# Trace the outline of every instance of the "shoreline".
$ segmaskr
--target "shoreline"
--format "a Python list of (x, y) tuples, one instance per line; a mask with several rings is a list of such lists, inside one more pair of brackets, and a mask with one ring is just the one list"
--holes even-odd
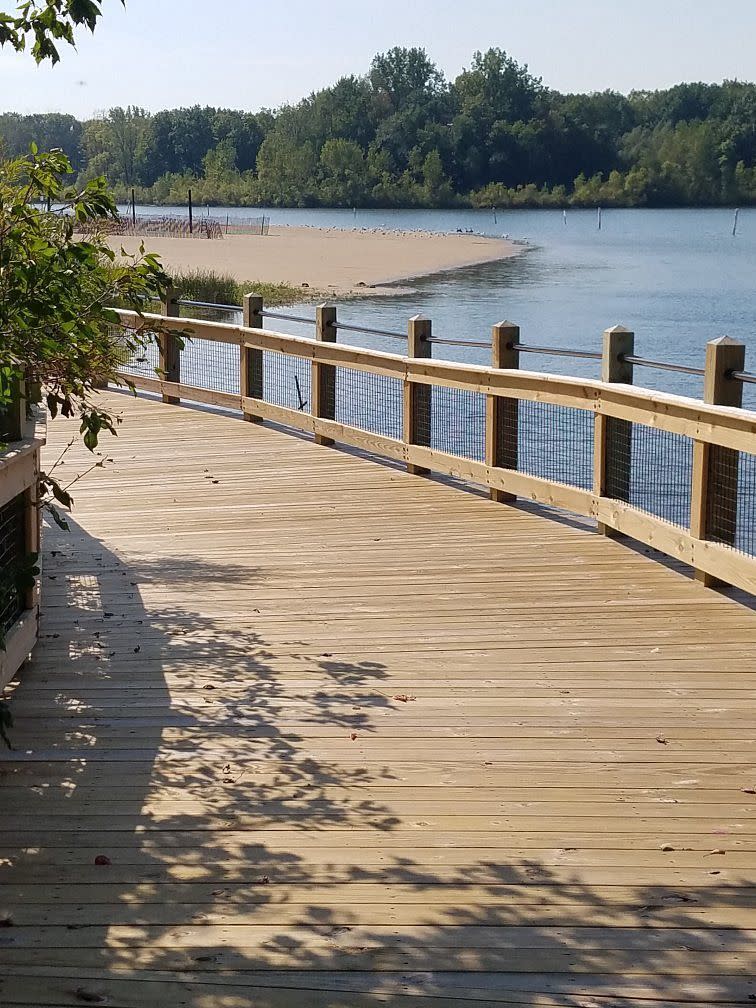
[(238, 282), (285, 283), (302, 290), (354, 297), (398, 294), (413, 288), (397, 286), (432, 275), (508, 259), (520, 254), (525, 247), (508, 239), (498, 239), (472, 234), (372, 229), (356, 230), (328, 227), (278, 225), (270, 229), (269, 235), (227, 235), (220, 239), (188, 237), (114, 236), (108, 242), (116, 250), (123, 248), (130, 254), (137, 254), (141, 242), (148, 251), (159, 255), (166, 270), (209, 270), (230, 275)]

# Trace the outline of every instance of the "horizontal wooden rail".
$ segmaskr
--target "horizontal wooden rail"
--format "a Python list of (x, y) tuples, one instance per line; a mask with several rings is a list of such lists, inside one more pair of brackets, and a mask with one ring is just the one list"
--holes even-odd
[[(429, 359), (424, 348), (433, 341), (429, 321), (410, 320), (410, 343), (417, 355), (406, 356), (339, 344), (329, 338), (309, 339), (252, 327), (120, 311), (122, 324), (135, 330), (207, 340), (239, 348), (242, 362), (267, 351), (310, 362), (318, 384), (312, 414), (266, 401), (261, 372), (256, 386), (242, 367), (238, 394), (199, 387), (181, 379), (179, 360), (169, 376), (124, 375), (133, 387), (158, 393), (169, 402), (184, 399), (230, 408), (252, 418), (278, 422), (313, 434), (322, 444), (343, 443), (405, 463), (413, 473), (438, 472), (487, 486), (496, 500), (505, 501), (521, 497), (596, 519), (602, 532), (626, 534), (694, 567), (705, 581), (718, 579), (756, 593), (756, 558), (733, 548), (735, 542), (713, 541), (704, 518), (712, 489), (701, 477), (701, 468), (715, 451), (756, 455), (756, 412), (723, 403), (714, 381), (708, 402), (632, 386), (632, 365), (623, 359), (632, 352), (633, 334), (619, 327), (606, 331), (602, 380), (553, 375), (520, 370), (516, 351), (501, 335), (517, 330), (508, 322), (493, 328), (494, 361), (507, 367), (472, 365)], [(590, 489), (547, 479), (517, 470), (517, 411), (495, 409), (496, 401), (520, 401), (576, 410), (593, 416), (594, 485)], [(691, 440), (694, 460), (691, 476), (691, 519), (689, 530), (627, 503), (632, 463), (631, 446), (632, 424)], [(330, 400), (336, 368), (400, 381), (404, 389), (404, 430), (401, 438), (388, 437), (337, 421), (323, 403)], [(436, 388), (476, 394), (485, 398), (486, 433), (485, 462), (432, 448), (428, 438), (431, 424), (428, 400), (412, 390)], [(732, 341), (714, 341), (707, 355), (707, 374), (719, 373), (722, 380), (733, 359)], [(334, 310), (320, 314), (324, 334), (338, 328)], [(729, 488), (731, 509), (736, 503), (737, 488)], [(618, 484), (619, 465), (627, 466)], [(260, 311), (246, 313), (257, 320)]]

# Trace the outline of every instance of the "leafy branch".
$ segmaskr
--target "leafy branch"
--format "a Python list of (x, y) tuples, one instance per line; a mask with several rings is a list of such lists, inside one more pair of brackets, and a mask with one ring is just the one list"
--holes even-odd
[[(26, 51), (28, 40), (31, 40), (31, 53), (38, 64), (48, 60), (54, 65), (60, 60), (58, 42), (75, 46), (74, 29), (83, 26), (93, 33), (102, 14), (100, 0), (28, 0), (18, 6), (16, 15), (0, 12), (0, 46), (8, 44), (18, 52)], [(124, 6), (126, 0), (120, 0)]]

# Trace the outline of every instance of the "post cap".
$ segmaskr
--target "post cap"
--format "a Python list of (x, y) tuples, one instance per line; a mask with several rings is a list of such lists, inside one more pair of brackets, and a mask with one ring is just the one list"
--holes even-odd
[(744, 341), (727, 336), (722, 336), (708, 341), (707, 345), (720, 347), (718, 346), (746, 347)]

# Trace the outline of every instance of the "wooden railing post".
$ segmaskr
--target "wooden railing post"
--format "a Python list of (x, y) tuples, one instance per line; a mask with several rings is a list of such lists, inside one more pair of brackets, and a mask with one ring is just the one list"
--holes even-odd
[[(623, 501), (629, 501), (631, 473), (632, 422), (597, 414), (594, 423), (594, 494), (598, 497), (608, 497)], [(601, 380), (608, 383), (633, 384), (633, 365), (625, 360), (625, 356), (634, 354), (634, 333), (621, 326), (614, 326), (603, 333)], [(615, 534), (614, 529), (602, 522), (598, 522), (598, 533), (610, 536)]]
[[(403, 429), (405, 444), (430, 446), (432, 395), (431, 386), (405, 380), (404, 387)], [(408, 358), (430, 359), (432, 348), (430, 341), (432, 333), (432, 321), (418, 314), (408, 321)], [(431, 470), (408, 461), (406, 470), (413, 475), (425, 475)]]
[[(159, 350), (159, 371), (163, 381), (180, 383), (180, 351), (178, 338), (174, 333), (164, 332), (158, 336)], [(180, 307), (178, 303), (179, 293), (174, 287), (167, 287), (162, 303), (162, 314), (166, 317), (174, 318), (180, 316)], [(162, 399), (164, 403), (173, 404), (179, 404), (179, 397), (163, 393)]]
[[(248, 397), (263, 400), (263, 350), (242, 346), (240, 350), (240, 393), (242, 398)], [(245, 328), (261, 329), (263, 325), (263, 297), (253, 294), (246, 294), (243, 300), (243, 324)], [(262, 418), (244, 411), (243, 419), (248, 422), (262, 423)]]
[[(519, 400), (492, 395), (488, 395), (486, 401), (485, 456), (486, 466), (517, 470), (518, 451)], [(520, 339), (520, 327), (508, 322), (501, 322), (492, 328), (492, 367), (502, 369), (517, 369), (519, 365), (519, 350), (515, 349)], [(490, 499), (500, 503), (513, 502), (517, 495), (500, 489), (490, 488)]]
[[(311, 408), (313, 417), (335, 420), (336, 367), (313, 361), (311, 379)], [(337, 342), (337, 310), (334, 305), (322, 304), (316, 307), (316, 342)], [(330, 446), (334, 443), (333, 438), (315, 433), (315, 444)]]
[[(737, 516), (739, 452), (735, 450), (695, 440), (693, 446), (690, 528), (691, 535), (700, 540), (715, 538), (718, 542), (733, 545), (735, 541)], [(729, 377), (729, 372), (745, 370), (745, 343), (726, 337), (707, 342), (706, 351), (704, 385), (704, 402), (713, 405), (742, 407), (743, 383)], [(714, 586), (719, 580), (696, 568), (694, 577), (708, 587)], [(716, 483), (711, 476), (717, 471), (728, 471), (731, 475), (726, 484)], [(716, 508), (711, 506), (716, 498)]]

